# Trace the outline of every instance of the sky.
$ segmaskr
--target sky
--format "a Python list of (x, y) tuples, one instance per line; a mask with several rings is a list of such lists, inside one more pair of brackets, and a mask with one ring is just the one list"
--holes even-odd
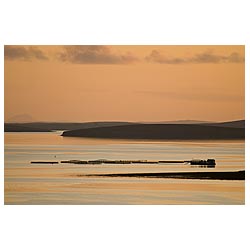
[(135, 46), (131, 45), (121, 46), (94, 45), (64, 46), (41, 46), (5, 45), (4, 50), (4, 97), (5, 121), (26, 119), (32, 121), (72, 122), (107, 121), (142, 121), (153, 122), (183, 120), (223, 121), (245, 119), (245, 50), (244, 46)]

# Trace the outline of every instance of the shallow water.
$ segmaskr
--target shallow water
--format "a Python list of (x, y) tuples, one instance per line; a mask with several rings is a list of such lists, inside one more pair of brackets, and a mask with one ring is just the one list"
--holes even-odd
[[(245, 181), (239, 181), (166, 179), (153, 178), (78, 177), (79, 174), (113, 173), (189, 171), (231, 171), (244, 169), (244, 141), (160, 141), (92, 139), (82, 138), (70, 138), (60, 136), (61, 131), (47, 133), (5, 133), (5, 204), (244, 204), (245, 194)], [(95, 165), (82, 165), (68, 164), (48, 165), (30, 164), (30, 161), (56, 161), (76, 159), (81, 160), (109, 159), (152, 160), (190, 160), (195, 158), (201, 159), (214, 158), (217, 164), (215, 168), (201, 168), (183, 164), (140, 164), (118, 165), (109, 164)]]

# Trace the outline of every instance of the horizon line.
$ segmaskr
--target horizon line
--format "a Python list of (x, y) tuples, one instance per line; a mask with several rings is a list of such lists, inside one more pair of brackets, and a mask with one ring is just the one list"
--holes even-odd
[(193, 122), (212, 123), (217, 123), (230, 122), (241, 121), (245, 121), (245, 118), (240, 118), (242, 119), (230, 120), (217, 121), (209, 120), (210, 121), (204, 120), (186, 119), (175, 120), (157, 121), (135, 121), (117, 120), (107, 120), (89, 121), (40, 121), (21, 121), (23, 122), (17, 121), (4, 121), (4, 123), (44, 123), (89, 123), (108, 122), (115, 122), (134, 123), (157, 123), (176, 122)]

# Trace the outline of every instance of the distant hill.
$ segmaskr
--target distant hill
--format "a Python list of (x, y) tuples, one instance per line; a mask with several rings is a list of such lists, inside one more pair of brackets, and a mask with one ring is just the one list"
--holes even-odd
[[(21, 127), (19, 126), (26, 127), (27, 129), (30, 128), (31, 130), (35, 129), (54, 130), (66, 130), (85, 129), (89, 128), (106, 127), (124, 125), (135, 124), (137, 123), (123, 122), (107, 122), (103, 121), (105, 122), (96, 122), (76, 123), (68, 123), (44, 122), (24, 123), (5, 123), (5, 132), (11, 125), (11, 127), (16, 126)], [(14, 131), (17, 132), (19, 131)]]
[(191, 124), (136, 124), (134, 125), (128, 125), (108, 127), (104, 127), (84, 129), (65, 131), (61, 136), (81, 137), (104, 138), (131, 139), (166, 139), (189, 140), (196, 139), (244, 139), (245, 135), (245, 130), (241, 128), (237, 128), (214, 126)]
[[(135, 123), (131, 122), (103, 121), (97, 122), (74, 123), (50, 122), (41, 122), (19, 123), (5, 123), (5, 131), (14, 132), (31, 131), (29, 132), (36, 131), (41, 131), (62, 130), (73, 130), (86, 129), (104, 127), (109, 127), (129, 125), (137, 125), (141, 124), (150, 125), (153, 123)], [(245, 120), (234, 121), (217, 123), (208, 123), (204, 121), (184, 120), (174, 121), (158, 123), (153, 124), (164, 125), (170, 124), (175, 125), (195, 125), (223, 127), (234, 128), (245, 128)]]
[(9, 124), (5, 124), (4, 127), (4, 131), (7, 132), (50, 132), (50, 130), (36, 127), (26, 127), (21, 125)]
[[(208, 121), (192, 120), (177, 120), (175, 121), (168, 121), (152, 122), (145, 122), (145, 124), (204, 124), (202, 123), (207, 124), (212, 123)], [(144, 123), (143, 121), (142, 123)]]
[[(159, 122), (153, 124), (193, 124), (213, 126), (227, 127), (238, 128), (245, 128), (245, 120), (228, 121), (226, 122), (211, 122), (207, 121), (191, 120), (179, 120), (175, 121), (171, 121)], [(144, 123), (147, 124), (151, 124), (149, 123)]]
[(35, 122), (34, 118), (30, 115), (26, 114), (19, 114), (21, 115), (17, 115), (13, 116), (6, 120), (6, 123), (24, 123), (31, 122)]
[(223, 127), (238, 128), (245, 128), (245, 120), (238, 120), (236, 121), (223, 122), (217, 123), (206, 123), (202, 125), (218, 126)]

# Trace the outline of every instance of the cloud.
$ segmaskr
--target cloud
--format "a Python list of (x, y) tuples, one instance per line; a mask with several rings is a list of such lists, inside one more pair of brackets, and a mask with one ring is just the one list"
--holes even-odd
[(98, 45), (76, 45), (74, 46), (64, 46), (64, 50), (60, 53), (59, 53), (57, 57), (60, 61), (69, 62), (77, 64), (127, 64), (132, 63), (138, 60), (137, 58), (130, 53), (122, 54), (124, 55), (114, 54), (108, 46)]
[(163, 98), (179, 100), (186, 101), (191, 101), (189, 100), (196, 101), (209, 101), (226, 102), (228, 101), (233, 102), (244, 101), (244, 97), (237, 93), (238, 94), (225, 94), (223, 95), (219, 93), (215, 92), (211, 92), (209, 95), (196, 92), (195, 94), (194, 92), (188, 93), (184, 93), (176, 91), (149, 91), (146, 90), (142, 91), (135, 91), (136, 94), (150, 96), (157, 98)]
[(41, 50), (34, 46), (21, 46), (5, 45), (4, 48), (4, 55), (5, 59), (10, 60), (20, 60), (29, 61), (33, 59), (42, 60), (48, 60), (48, 58)]
[(150, 55), (145, 58), (147, 60), (145, 61), (151, 62), (167, 64), (178, 64), (185, 63), (185, 60), (182, 58), (170, 58), (161, 54), (158, 50), (153, 50)]
[(244, 63), (245, 59), (245, 58), (238, 53), (234, 52), (227, 56), (218, 55), (214, 54), (211, 52), (206, 52), (198, 54), (192, 57), (169, 57), (160, 53), (159, 51), (155, 50), (153, 50), (149, 56), (145, 57), (145, 60), (149, 62), (165, 64), (187, 64), (194, 63), (192, 64), (205, 63)]

